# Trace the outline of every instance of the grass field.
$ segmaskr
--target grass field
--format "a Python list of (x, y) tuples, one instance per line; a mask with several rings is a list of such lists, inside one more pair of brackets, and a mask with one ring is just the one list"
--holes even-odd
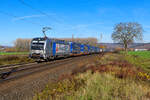
[(0, 65), (14, 64), (22, 63), (33, 62), (33, 60), (28, 58), (28, 56), (29, 52), (0, 52)]
[(150, 51), (129, 51), (127, 56), (126, 54), (124, 57), (124, 59), (125, 59), (130, 63), (145, 70), (146, 71), (150, 72)]
[(148, 59), (146, 58), (150, 59), (150, 51), (129, 51), (128, 54), (130, 55), (134, 55), (144, 58)]
[(29, 54), (29, 52), (0, 52), (0, 55), (25, 55)]
[[(57, 82), (55, 83), (48, 83), (45, 87), (45, 88), (42, 92), (35, 94), (33, 100), (150, 100), (150, 84), (149, 86), (150, 78), (150, 74), (147, 72), (143, 71), (143, 67), (138, 68), (138, 66), (142, 66), (140, 65), (144, 63), (140, 63), (136, 62), (142, 58), (140, 58), (135, 56), (135, 57), (131, 55), (127, 55), (107, 53), (103, 57), (99, 56), (95, 58), (93, 58), (93, 62), (92, 64), (87, 66), (83, 66), (78, 69), (78, 66), (75, 71), (72, 72), (75, 74), (61, 76)], [(144, 68), (148, 69), (149, 68), (145, 66)], [(131, 60), (132, 63), (128, 62)], [(81, 69), (83, 68), (84, 70)], [(87, 68), (86, 70), (84, 69)]]
[(29, 59), (29, 57), (25, 55), (7, 55), (3, 56), (0, 56), (0, 65), (16, 64), (23, 63), (33, 62), (33, 60), (31, 59)]

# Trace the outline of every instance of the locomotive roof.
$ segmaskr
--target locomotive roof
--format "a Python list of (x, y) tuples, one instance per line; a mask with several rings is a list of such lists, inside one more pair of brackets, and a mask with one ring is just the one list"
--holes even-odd
[(47, 40), (45, 38), (37, 37), (38, 38), (33, 38), (33, 40), (37, 40), (42, 41)]

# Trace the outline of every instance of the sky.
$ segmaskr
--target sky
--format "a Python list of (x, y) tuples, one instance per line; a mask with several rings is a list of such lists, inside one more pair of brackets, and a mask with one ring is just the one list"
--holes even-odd
[[(107, 42), (112, 43), (111, 35), (113, 31), (114, 26), (118, 23), (123, 22), (137, 22), (142, 25), (145, 31), (143, 35), (143, 42), (150, 42), (150, 0), (0, 0), (0, 45), (13, 46), (14, 42), (17, 38), (28, 38), (41, 37), (43, 36), (42, 32), (42, 28), (46, 26), (53, 28), (46, 32), (48, 37), (59, 38), (71, 38), (73, 33), (74, 38), (80, 38), (93, 37), (97, 38), (101, 42)], [(102, 33), (102, 39), (100, 37)]]

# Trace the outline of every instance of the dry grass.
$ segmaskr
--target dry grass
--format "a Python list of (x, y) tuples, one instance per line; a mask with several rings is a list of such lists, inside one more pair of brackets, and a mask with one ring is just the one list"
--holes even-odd
[[(81, 66), (77, 68), (73, 71), (71, 75), (64, 75), (60, 77), (58, 82), (52, 84), (48, 85), (49, 88), (44, 89), (41, 93), (37, 94), (34, 98), (34, 100), (47, 100), (51, 99), (58, 100), (149, 100), (150, 98), (150, 87), (149, 83), (150, 79), (150, 75), (141, 67), (141, 68), (136, 66), (136, 65), (130, 63), (123, 55), (111, 53), (109, 53), (102, 56), (104, 57), (98, 56), (94, 58), (93, 57), (91, 64), (85, 65), (80, 64)], [(60, 90), (58, 89), (62, 89), (61, 93), (56, 92), (52, 92), (55, 94), (51, 95), (50, 93), (55, 90), (56, 91)], [(73, 89), (68, 89), (66, 88), (70, 87)], [(64, 90), (65, 87), (65, 92)]]
[(33, 60), (28, 58), (28, 56), (16, 55), (9, 55), (5, 56), (1, 56), (0, 59), (0, 65), (14, 64), (23, 63), (29, 62), (33, 62)]
[(112, 74), (108, 73), (101, 73), (97, 72), (93, 73), (90, 71), (88, 71), (88, 72), (76, 75), (77, 76), (72, 77), (72, 79), (66, 79), (60, 82), (51, 84), (48, 84), (44, 90), (44, 91), (36, 95), (33, 100), (52, 100), (50, 99), (57, 100), (115, 100), (145, 100), (150, 99), (150, 94), (149, 96), (150, 91), (149, 91), (150, 89), (148, 85), (144, 83), (142, 83), (129, 79), (120, 79), (116, 77)]

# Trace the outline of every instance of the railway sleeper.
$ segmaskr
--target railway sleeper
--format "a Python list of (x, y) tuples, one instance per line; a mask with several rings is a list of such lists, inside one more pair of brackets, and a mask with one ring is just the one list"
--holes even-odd
[(16, 68), (12, 68), (14, 69), (11, 69), (11, 71), (1, 73), (0, 76), (1, 79), (5, 79), (12, 73), (16, 71)]

